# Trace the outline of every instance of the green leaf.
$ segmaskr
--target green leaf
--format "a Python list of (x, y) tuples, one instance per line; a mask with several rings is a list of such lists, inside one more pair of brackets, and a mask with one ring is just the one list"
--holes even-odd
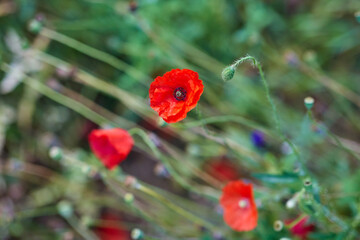
[(263, 182), (273, 184), (285, 184), (294, 183), (298, 181), (299, 181), (299, 179), (298, 175), (290, 173), (278, 174), (274, 174), (258, 173), (254, 173), (256, 174), (252, 174), (252, 176), (258, 179)]

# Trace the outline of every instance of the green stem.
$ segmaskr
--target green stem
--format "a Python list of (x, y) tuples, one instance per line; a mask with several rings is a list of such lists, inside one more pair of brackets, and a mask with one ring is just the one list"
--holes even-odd
[[(214, 230), (218, 230), (216, 226), (211, 223), (206, 221), (203, 219), (196, 216), (184, 209), (174, 204), (166, 198), (162, 196), (148, 187), (144, 185), (139, 182), (138, 181), (135, 188), (140, 191), (156, 199), (161, 202), (180, 215), (197, 224)], [(106, 185), (109, 186), (112, 191), (117, 195), (122, 198), (124, 197), (119, 193), (119, 192), (117, 188), (109, 179), (110, 178), (107, 170), (103, 171), (99, 171), (104, 180)], [(65, 159), (70, 163), (74, 164), (76, 161), (76, 163), (82, 165), (86, 163), (80, 162), (78, 160), (71, 157), (65, 156)], [(152, 223), (156, 225), (154, 221), (152, 221), (150, 217), (146, 216), (145, 219)], [(139, 212), (141, 212), (141, 209), (138, 209)], [(135, 131), (134, 128), (133, 131)]]
[(295, 220), (290, 223), (291, 224), (286, 225), (286, 227), (290, 229), (292, 228), (300, 222), (303, 218), (307, 216), (308, 215), (304, 213), (302, 214), (295, 219)]
[[(116, 125), (116, 123), (113, 123), (109, 120), (100, 115), (84, 105), (74, 100), (55, 91), (49, 87), (33, 78), (27, 76), (23, 82), (25, 84), (39, 92), (43, 95), (69, 108), (77, 112), (86, 118), (100, 125), (107, 123), (111, 123)], [(6, 65), (2, 65), (0, 68), (6, 72), (7, 72), (8, 69), (7, 69)]]
[(80, 224), (78, 220), (75, 216), (73, 216), (65, 218), (71, 227), (79, 233), (84, 239), (89, 240), (98, 240), (97, 236), (95, 236), (92, 232), (87, 229), (82, 225)]
[[(154, 227), (158, 228), (158, 224), (152, 220), (150, 216), (148, 215), (138, 207), (136, 205), (132, 204), (128, 204), (128, 206), (130, 206), (133, 212), (146, 221), (153, 225), (154, 225)], [(117, 188), (109, 179), (109, 177), (107, 173), (106, 172), (102, 172), (102, 174), (100, 174), (104, 177), (102, 178), (107, 186), (119, 197), (123, 199), (124, 196), (120, 194)]]
[(195, 121), (183, 123), (184, 124), (175, 124), (171, 125), (174, 127), (183, 128), (191, 128), (203, 125), (204, 124), (222, 123), (225, 122), (234, 122), (239, 123), (251, 128), (260, 130), (267, 134), (275, 136), (275, 133), (263, 127), (252, 121), (240, 116), (230, 115), (226, 116), (214, 116)]
[(354, 216), (352, 223), (351, 221), (350, 227), (345, 236), (344, 235), (344, 239), (349, 240), (354, 238), (351, 237), (355, 235), (358, 234), (357, 228), (360, 224), (360, 213), (359, 211), (355, 217)]
[(38, 208), (32, 209), (24, 210), (15, 214), (15, 220), (20, 220), (26, 218), (32, 218), (42, 216), (48, 216), (54, 214), (56, 215), (58, 213), (57, 208), (53, 206), (49, 206), (49, 207)]
[(190, 184), (185, 181), (176, 171), (172, 166), (168, 160), (167, 157), (163, 156), (156, 146), (145, 131), (139, 128), (133, 128), (128, 131), (132, 135), (139, 135), (152, 151), (156, 157), (157, 158), (163, 163), (165, 167), (169, 172), (176, 182), (186, 189), (197, 194), (199, 194), (203, 195), (207, 197), (211, 200), (218, 201), (218, 198), (214, 196), (207, 194), (201, 192), (203, 191), (199, 191), (196, 189)]
[(264, 75), (261, 64), (253, 57), (251, 56), (248, 56), (241, 58), (234, 63), (233, 66), (236, 68), (238, 65), (247, 60), (252, 60), (255, 67), (259, 70), (259, 75), (260, 73), (261, 80), (265, 89), (267, 99), (269, 102), (271, 106), (273, 113), (273, 118), (274, 116), (276, 130), (282, 135), (283, 135), (280, 125), (279, 117), (278, 115), (276, 106), (270, 94), (270, 92), (269, 87)]
[[(138, 96), (130, 93), (110, 83), (96, 77), (90, 74), (83, 70), (78, 69), (75, 75), (75, 80), (81, 83), (113, 97), (119, 100), (129, 109), (139, 115), (145, 117), (149, 116), (154, 114), (149, 107), (144, 104), (144, 100)], [(70, 64), (60, 59), (42, 52), (38, 51), (36, 57), (42, 61), (55, 67), (62, 66), (69, 68), (71, 68)]]
[[(335, 141), (338, 146), (350, 155), (352, 156), (359, 161), (360, 161), (360, 157), (355, 153), (351, 150), (344, 146), (337, 136), (328, 130), (327, 129), (327, 134)], [(308, 110), (307, 112), (308, 116), (312, 123), (315, 123), (313, 124), (318, 125), (311, 111), (312, 110)]]
[(201, 218), (197, 217), (197, 216), (174, 204), (166, 198), (149, 188), (143, 185), (139, 184), (137, 188), (139, 190), (151, 196), (160, 201), (175, 212), (200, 226), (203, 226), (209, 229), (216, 230), (217, 228), (216, 226), (209, 222), (208, 222)]
[(302, 191), (300, 203), (304, 206), (308, 208), (308, 209), (307, 213), (317, 219), (322, 218), (324, 218), (333, 223), (337, 225), (343, 230), (348, 230), (349, 228), (346, 222), (344, 221), (333, 213), (325, 206), (320, 202), (316, 200), (311, 186), (309, 187), (305, 187)]
[(280, 122), (279, 117), (277, 110), (277, 108), (271, 96), (269, 87), (264, 75), (261, 64), (253, 57), (251, 56), (246, 56), (235, 61), (235, 62), (232, 66), (236, 67), (243, 62), (247, 60), (252, 60), (253, 64), (259, 71), (260, 77), (263, 85), (265, 89), (267, 99), (271, 106), (275, 123), (275, 127), (277, 131), (282, 138), (283, 141), (287, 142), (294, 153), (297, 156), (298, 160), (302, 167), (303, 171), (305, 171), (305, 165), (301, 157), (299, 152), (296, 147), (295, 144), (290, 141), (286, 136), (280, 126)]
[(96, 49), (64, 35), (49, 29), (45, 28), (39, 33), (46, 37), (59, 42), (65, 45), (85, 54), (98, 60), (108, 64), (119, 70), (127, 73), (135, 79), (141, 83), (145, 85), (140, 79), (152, 80), (148, 76), (137, 70), (137, 69), (113, 56), (102, 51)]

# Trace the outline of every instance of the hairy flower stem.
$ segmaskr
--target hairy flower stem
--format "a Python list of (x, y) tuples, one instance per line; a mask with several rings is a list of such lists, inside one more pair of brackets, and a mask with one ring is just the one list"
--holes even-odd
[(253, 57), (251, 56), (246, 56), (235, 61), (235, 63), (231, 65), (235, 68), (237, 68), (239, 64), (240, 64), (247, 60), (251, 60), (253, 64), (259, 71), (260, 77), (265, 90), (266, 95), (267, 99), (271, 106), (273, 114), (273, 119), (274, 117), (276, 131), (278, 132), (281, 137), (283, 141), (287, 142), (294, 153), (297, 157), (300, 164), (301, 164), (302, 168), (303, 171), (307, 171), (305, 169), (304, 163), (301, 157), (299, 152), (296, 147), (285, 134), (281, 128), (280, 125), (279, 114), (278, 116), (277, 108), (271, 96), (269, 87), (264, 75), (261, 64)]
[(247, 60), (251, 60), (253, 61), (253, 65), (259, 70), (260, 77), (263, 85), (264, 86), (267, 99), (269, 102), (271, 106), (275, 123), (276, 130), (282, 135), (283, 135), (280, 125), (279, 117), (278, 115), (276, 106), (270, 94), (270, 92), (269, 87), (264, 75), (261, 65), (254, 57), (250, 56), (246, 56), (235, 61), (235, 62), (232, 66), (236, 67), (237, 69), (238, 65)]

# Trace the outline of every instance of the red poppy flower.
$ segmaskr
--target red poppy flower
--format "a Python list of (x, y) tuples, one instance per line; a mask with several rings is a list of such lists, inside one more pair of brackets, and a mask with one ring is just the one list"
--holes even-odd
[(117, 215), (110, 213), (106, 213), (102, 216), (101, 221), (101, 226), (97, 227), (95, 230), (95, 232), (98, 236), (100, 240), (130, 240), (130, 235), (128, 231), (124, 229), (122, 225), (121, 224), (121, 220)]
[(151, 84), (149, 89), (150, 105), (166, 123), (172, 123), (177, 122), (185, 118), (188, 112), (194, 108), (199, 100), (201, 95), (203, 92), (203, 85), (197, 73), (188, 69), (175, 69), (166, 73), (162, 76), (158, 76)]
[[(297, 223), (292, 227), (290, 228), (290, 232), (294, 235), (299, 237), (304, 240), (307, 239), (307, 235), (315, 229), (315, 225), (311, 224), (307, 224), (308, 220), (309, 220), (309, 216), (306, 216), (303, 218)], [(290, 224), (294, 221), (285, 221), (288, 226)]]
[(238, 179), (239, 175), (235, 165), (230, 161), (224, 158), (223, 159), (212, 161), (205, 167), (207, 172), (213, 177), (222, 182), (226, 182)]
[(239, 180), (230, 182), (223, 188), (222, 194), (220, 202), (224, 210), (224, 219), (227, 224), (233, 229), (237, 231), (249, 231), (254, 229), (257, 225), (258, 218), (258, 214), (253, 194), (252, 184), (248, 183)]
[(108, 169), (112, 169), (125, 159), (131, 150), (133, 146), (134, 142), (132, 138), (129, 133), (125, 130), (118, 128), (112, 129), (100, 129), (94, 130), (90, 133), (88, 138), (90, 146), (92, 150), (96, 157), (100, 159), (100, 160)]

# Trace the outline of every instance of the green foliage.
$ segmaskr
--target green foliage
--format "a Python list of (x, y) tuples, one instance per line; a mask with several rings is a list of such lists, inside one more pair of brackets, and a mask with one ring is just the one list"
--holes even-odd
[[(97, 239), (95, 232), (102, 224), (102, 212), (110, 211), (122, 216), (121, 222), (129, 237), (132, 229), (138, 229), (144, 239), (216, 239), (220, 236), (230, 239), (267, 239), (294, 238), (287, 223), (281, 231), (274, 231), (273, 223), (278, 220), (285, 222), (307, 214), (315, 227), (308, 239), (357, 239), (360, 233), (359, 172), (360, 158), (360, 86), (358, 82), (360, 58), (360, 2), (356, 0), (282, 1), (240, 0), (140, 0), (136, 1), (118, 0), (31, 0), (8, 0), (0, 3), (0, 200), (0, 239), (7, 239), (91, 239)], [(184, 121), (166, 125), (148, 105), (148, 88), (154, 78), (174, 68), (188, 68), (198, 72), (206, 87), (197, 109), (192, 111)], [(223, 183), (207, 171), (206, 165), (219, 158), (227, 158), (239, 168), (240, 177), (254, 182), (259, 214), (258, 228), (250, 232), (235, 232), (224, 223), (218, 201)], [(90, 152), (87, 141), (89, 130), (98, 127), (119, 127), (133, 131), (136, 147), (121, 168), (108, 172)], [(266, 147), (259, 147), (250, 140), (254, 129), (265, 133)], [(304, 106), (304, 98), (310, 96), (316, 100)], [(304, 185), (304, 179), (310, 179), (311, 187)], [(129, 184), (129, 175), (137, 178)]]

